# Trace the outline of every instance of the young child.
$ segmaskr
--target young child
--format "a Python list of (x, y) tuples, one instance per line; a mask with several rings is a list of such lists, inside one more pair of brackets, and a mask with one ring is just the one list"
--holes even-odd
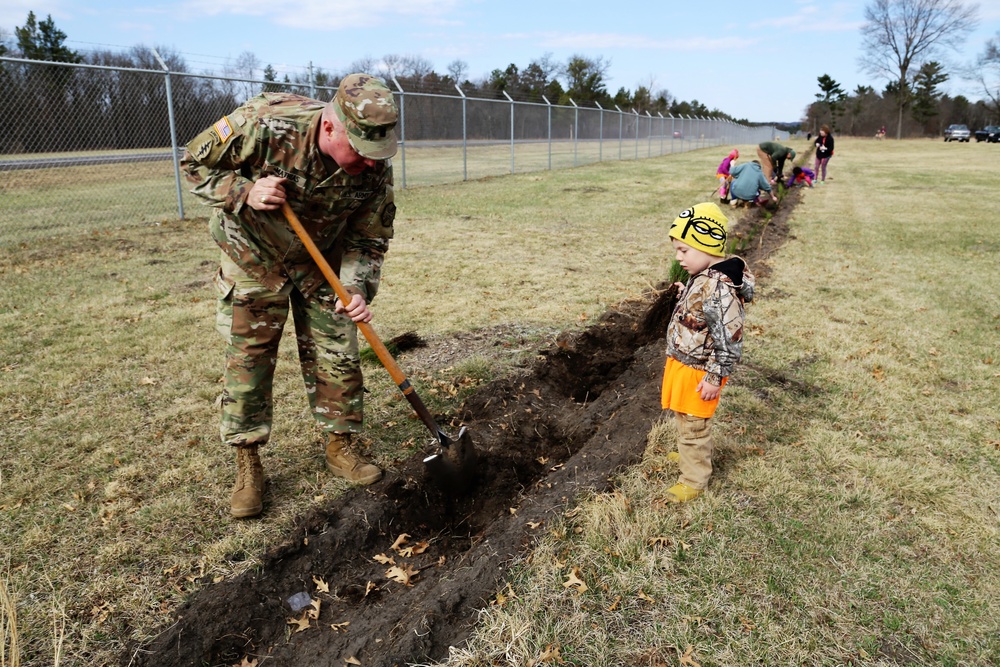
[(792, 169), (792, 174), (786, 184), (786, 188), (799, 187), (813, 187), (813, 183), (815, 179), (815, 172), (807, 168), (796, 166)]
[(752, 301), (755, 281), (744, 260), (738, 257), (725, 258), (728, 220), (715, 203), (701, 203), (680, 213), (671, 225), (669, 233), (677, 260), (690, 277), (686, 285), (678, 284), (678, 301), (667, 329), (667, 359), (662, 383), (661, 402), (663, 409), (674, 411), (678, 437), (678, 451), (669, 453), (668, 459), (679, 462), (680, 475), (677, 483), (667, 491), (667, 499), (672, 502), (686, 502), (702, 494), (712, 473), (711, 419), (718, 405), (721, 390), (741, 356), (744, 318), (744, 303)]
[(733, 162), (737, 160), (739, 156), (739, 149), (733, 149), (729, 155), (721, 162), (717, 170), (717, 177), (720, 182), (719, 192), (720, 202), (725, 204), (728, 199), (728, 194), (729, 184), (731, 180), (730, 171)]

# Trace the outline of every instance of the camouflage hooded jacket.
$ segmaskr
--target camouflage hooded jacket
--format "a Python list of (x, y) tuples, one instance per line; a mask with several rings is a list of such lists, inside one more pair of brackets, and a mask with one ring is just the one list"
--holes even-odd
[(272, 291), (279, 291), (290, 279), (303, 294), (309, 294), (326, 281), (280, 210), (259, 212), (245, 203), (253, 182), (267, 175), (283, 176), (289, 204), (350, 292), (358, 292), (370, 302), (377, 292), (382, 261), (392, 235), (395, 206), (393, 202), (391, 162), (386, 160), (354, 177), (339, 169), (334, 161), (320, 152), (318, 142), (323, 102), (291, 94), (266, 93), (253, 98), (188, 143), (181, 165), (194, 194), (214, 208), (210, 220), (210, 233), (222, 249), (244, 271)]
[(744, 303), (752, 301), (755, 281), (744, 260), (738, 257), (730, 257), (689, 278), (682, 296), (675, 307), (667, 332), (667, 355), (690, 367), (706, 371), (706, 381), (719, 386), (722, 378), (728, 376), (741, 357), (744, 319)]

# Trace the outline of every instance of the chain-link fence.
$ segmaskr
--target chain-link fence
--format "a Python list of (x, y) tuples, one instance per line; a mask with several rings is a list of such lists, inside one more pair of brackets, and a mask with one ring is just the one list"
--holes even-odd
[[(288, 91), (327, 101), (336, 90), (330, 87), (221, 77), (157, 70), (46, 62), (0, 57), (0, 244), (22, 242), (63, 233), (79, 233), (130, 224), (156, 222), (206, 214), (180, 177), (178, 161), (188, 140), (251, 97), (265, 91)], [(676, 117), (609, 109), (466, 97), (457, 86), (454, 96), (407, 91), (394, 79), (400, 114), (400, 149), (394, 161), (397, 187), (414, 187), (507, 174), (572, 167), (599, 161), (640, 159), (715, 145), (754, 144), (777, 136), (774, 127), (750, 127), (723, 120)]]

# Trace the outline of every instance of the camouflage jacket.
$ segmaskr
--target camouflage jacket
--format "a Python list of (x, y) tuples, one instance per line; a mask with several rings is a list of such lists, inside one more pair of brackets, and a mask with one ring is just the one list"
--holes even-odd
[(754, 290), (754, 277), (740, 257), (732, 257), (714, 265), (690, 278), (682, 295), (675, 307), (667, 332), (667, 355), (690, 367), (706, 371), (706, 381), (719, 386), (722, 378), (728, 376), (741, 357), (744, 319), (744, 303), (752, 301)]
[(214, 208), (210, 218), (210, 232), (221, 248), (242, 269), (272, 291), (278, 291), (290, 280), (306, 295), (326, 281), (280, 210), (259, 212), (246, 204), (247, 195), (255, 180), (273, 174), (287, 179), (284, 185), (290, 205), (349, 291), (361, 293), (369, 302), (377, 292), (382, 261), (392, 235), (394, 212), (391, 163), (386, 160), (354, 177), (339, 169), (334, 161), (320, 152), (318, 142), (323, 102), (295, 95), (266, 93), (253, 98), (188, 143), (181, 166), (194, 194)]

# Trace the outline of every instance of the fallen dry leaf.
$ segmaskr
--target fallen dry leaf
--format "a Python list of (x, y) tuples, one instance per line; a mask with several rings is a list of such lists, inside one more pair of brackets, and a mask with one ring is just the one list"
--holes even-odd
[(622, 596), (616, 595), (613, 601), (606, 609), (607, 612), (615, 611), (618, 607), (622, 599)]
[(527, 522), (527, 526), (532, 530), (536, 529), (543, 525), (545, 521), (533, 522), (529, 522), (531, 521)]
[(369, 581), (366, 586), (364, 597), (368, 597), (366, 596), (373, 590), (377, 590), (378, 587), (373, 582)]
[(406, 564), (403, 567), (395, 566), (388, 569), (385, 574), (386, 577), (393, 580), (408, 586), (412, 585), (411, 580), (420, 570), (414, 570), (410, 565)]
[(156, 385), (158, 382), (158, 380), (149, 377), (145, 377), (140, 380), (139, 385)]
[(691, 667), (701, 667), (699, 663), (694, 660), (692, 656), (693, 650), (693, 646), (689, 645), (686, 649), (684, 654), (680, 658), (680, 665), (688, 665)]
[(651, 603), (655, 603), (655, 600), (641, 589), (640, 589), (637, 595), (638, 598), (646, 601)]
[(414, 545), (400, 549), (399, 553), (402, 557), (409, 558), (425, 552), (429, 547), (429, 543), (425, 542), (416, 542)]
[(251, 660), (248, 655), (239, 663), (232, 666), (235, 667), (255, 667), (258, 665), (258, 661), (256, 658)]
[(306, 614), (309, 618), (314, 620), (318, 620), (320, 613), (321, 600), (316, 599), (312, 599), (310, 604), (310, 608), (306, 610)]
[(589, 589), (582, 579), (582, 574), (578, 567), (574, 566), (569, 573), (566, 580), (563, 584), (564, 588), (572, 588), (580, 594)]
[(655, 548), (665, 548), (670, 546), (671, 542), (669, 538), (665, 536), (659, 536), (648, 539), (648, 545)]
[(313, 576), (312, 580), (316, 587), (316, 592), (329, 593), (329, 586), (323, 579)]
[(545, 664), (549, 663), (562, 662), (561, 655), (561, 647), (558, 645), (548, 645), (542, 652), (534, 662), (535, 665)]
[(363, 664), (355, 657), (353, 656), (346, 659), (344, 660), (345, 664), (354, 665), (359, 665)]
[(394, 565), (395, 563), (394, 558), (390, 557), (383, 554), (377, 554), (379, 555), (373, 556), (373, 560), (381, 564), (386, 565)]
[(396, 538), (395, 542), (391, 545), (390, 550), (398, 551), (401, 546), (406, 543), (410, 535), (405, 533), (402, 533)]
[(309, 610), (307, 610), (299, 619), (293, 618), (288, 619), (287, 624), (294, 626), (293, 630), (293, 634), (306, 630), (311, 626), (311, 621), (309, 617)]
[(340, 632), (346, 632), (347, 628), (350, 624), (350, 621), (339, 623), (329, 625), (334, 630)]

